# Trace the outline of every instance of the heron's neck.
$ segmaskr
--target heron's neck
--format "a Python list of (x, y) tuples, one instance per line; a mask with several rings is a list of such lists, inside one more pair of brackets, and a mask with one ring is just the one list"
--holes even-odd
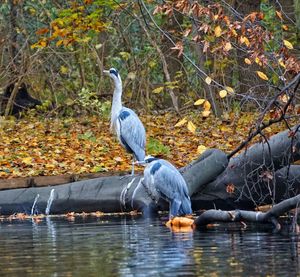
[(115, 81), (115, 87), (113, 95), (112, 105), (111, 114), (111, 124), (113, 125), (115, 120), (119, 113), (122, 108), (122, 103), (121, 99), (122, 95), (122, 84), (121, 80), (117, 80), (119, 81)]

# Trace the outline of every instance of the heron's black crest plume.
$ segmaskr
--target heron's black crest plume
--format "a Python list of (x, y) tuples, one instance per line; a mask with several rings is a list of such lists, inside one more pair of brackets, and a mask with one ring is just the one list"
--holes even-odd
[(145, 163), (151, 163), (153, 161), (158, 160), (158, 158), (151, 156), (146, 156), (145, 159)]
[(110, 74), (114, 74), (117, 78), (118, 76), (118, 71), (116, 69), (112, 68), (110, 70)]

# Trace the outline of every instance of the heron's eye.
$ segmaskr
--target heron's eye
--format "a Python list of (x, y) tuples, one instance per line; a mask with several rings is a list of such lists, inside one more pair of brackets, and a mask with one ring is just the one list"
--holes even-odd
[(118, 76), (118, 71), (114, 69), (110, 69), (110, 74), (114, 74), (117, 78)]

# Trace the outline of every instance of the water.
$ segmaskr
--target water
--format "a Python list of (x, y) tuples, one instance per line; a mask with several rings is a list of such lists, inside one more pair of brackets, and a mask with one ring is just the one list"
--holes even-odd
[(93, 217), (45, 218), (38, 222), (31, 220), (20, 221), (16, 220), (0, 222), (0, 276), (167, 276), (295, 276), (299, 274), (299, 258), (300, 248), (297, 237), (274, 233), (269, 229), (256, 228), (249, 226), (245, 231), (239, 228), (219, 227), (204, 231), (196, 231), (192, 233), (173, 233), (161, 223), (160, 219), (145, 219), (137, 217), (107, 217), (99, 218)]

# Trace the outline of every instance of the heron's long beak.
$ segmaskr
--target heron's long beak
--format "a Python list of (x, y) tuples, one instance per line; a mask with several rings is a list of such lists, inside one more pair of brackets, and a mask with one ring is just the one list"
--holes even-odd
[(110, 71), (109, 73), (109, 70), (103, 70), (103, 73), (107, 75), (109, 75)]
[(140, 165), (146, 165), (146, 161), (137, 161), (133, 164)]

